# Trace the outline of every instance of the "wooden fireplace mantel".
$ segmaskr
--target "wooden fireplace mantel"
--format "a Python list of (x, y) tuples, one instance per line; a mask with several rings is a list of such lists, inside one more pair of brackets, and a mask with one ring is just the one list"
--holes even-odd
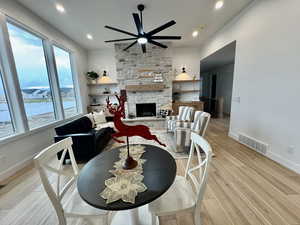
[(167, 87), (163, 84), (145, 84), (143, 85), (126, 85), (125, 88), (127, 92), (145, 92), (158, 91), (162, 91)]

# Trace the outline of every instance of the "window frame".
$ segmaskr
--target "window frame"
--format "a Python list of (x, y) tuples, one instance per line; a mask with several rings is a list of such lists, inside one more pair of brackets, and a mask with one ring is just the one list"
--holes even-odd
[[(14, 133), (11, 135), (0, 138), (0, 146), (16, 140), (41, 131), (52, 128), (65, 121), (68, 121), (81, 116), (83, 111), (81, 102), (82, 102), (79, 90), (79, 85), (75, 63), (72, 61), (74, 56), (73, 51), (54, 41), (53, 41), (46, 36), (13, 18), (5, 14), (0, 12), (0, 47), (2, 51), (0, 53), (0, 67), (2, 75), (3, 84), (5, 91), (7, 103), (10, 111), (11, 119), (13, 125)], [(29, 129), (23, 98), (20, 86), (14, 57), (11, 44), (7, 24), (9, 23), (41, 39), (43, 44), (43, 50), (47, 69), (49, 84), (51, 90), (53, 105), (55, 120), (36, 128)], [(65, 118), (59, 88), (58, 77), (54, 55), (53, 46), (56, 46), (68, 52), (70, 57), (70, 62), (74, 87), (75, 96), (76, 100), (77, 114), (69, 118)], [(5, 88), (9, 86), (9, 89)]]
[[(25, 115), (27, 119), (27, 122), (28, 130), (32, 130), (40, 128), (56, 122), (60, 117), (58, 114), (58, 110), (56, 105), (56, 101), (54, 97), (53, 86), (51, 77), (52, 75), (50, 72), (50, 67), (49, 63), (47, 59), (47, 55), (46, 46), (47, 38), (39, 33), (37, 33), (37, 34), (26, 26), (20, 25), (20, 23), (9, 18), (9, 20), (8, 18), (5, 25), (10, 24), (40, 39), (42, 43), (42, 49), (44, 57), (47, 75), (48, 80), (51, 93), (51, 96), (53, 107), (54, 120), (53, 120), (42, 125), (37, 127), (31, 128), (29, 126), (28, 118), (26, 112), (24, 98), (23, 100)], [(17, 72), (17, 79), (19, 80), (19, 76)], [(14, 64), (16, 68), (16, 66), (15, 59), (14, 60)], [(13, 51), (11, 46), (12, 56), (13, 55)], [(21, 89), (20, 83), (19, 81), (19, 85), (20, 89)], [(10, 47), (11, 45), (11, 41), (9, 39), (10, 43)], [(23, 94), (22, 97), (23, 99)]]
[(12, 110), (13, 110), (10, 103), (9, 96), (7, 92), (7, 86), (8, 86), (4, 76), (3, 64), (1, 58), (0, 59), (0, 86), (2, 82), (4, 95), (6, 102), (10, 117), (12, 128), (13, 132), (10, 134), (6, 136), (0, 137), (0, 140), (15, 135), (16, 131), (14, 116), (14, 113), (13, 115)]
[[(77, 71), (75, 68), (75, 59), (73, 51), (69, 49), (64, 47), (56, 42), (53, 41), (51, 46), (54, 58), (54, 62), (56, 70), (56, 73), (58, 85), (59, 88), (59, 83), (58, 76), (56, 60), (54, 51), (54, 47), (60, 48), (61, 49), (65, 51), (69, 54), (69, 58), (71, 71), (74, 88), (74, 92), (76, 103), (77, 113), (80, 114), (82, 113), (82, 104), (80, 96), (79, 84)], [(66, 119), (64, 112), (64, 109), (62, 109), (64, 118)], [(60, 98), (62, 99), (61, 95), (61, 91), (60, 94)]]

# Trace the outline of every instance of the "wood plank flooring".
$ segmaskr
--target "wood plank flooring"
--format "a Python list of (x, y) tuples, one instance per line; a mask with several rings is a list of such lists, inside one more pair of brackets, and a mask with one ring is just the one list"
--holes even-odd
[[(300, 175), (293, 172), (268, 159), (248, 148), (238, 143), (227, 136), (228, 130), (228, 122), (224, 120), (212, 120), (209, 126), (206, 138), (211, 144), (216, 155), (213, 159), (212, 166), (209, 175), (209, 180), (208, 187), (203, 202), (201, 210), (202, 221), (203, 225), (300, 225)], [(54, 225), (58, 223), (53, 209), (42, 187), (36, 170), (32, 167), (28, 167), (22, 171), (10, 181), (6, 187), (0, 189), (0, 225)], [(162, 225), (193, 225), (191, 215), (185, 214), (179, 214), (173, 216), (161, 217), (160, 221)], [(178, 167), (178, 174), (183, 175), (186, 159), (176, 159)], [(70, 224), (83, 225), (86, 224), (81, 221), (75, 221)]]

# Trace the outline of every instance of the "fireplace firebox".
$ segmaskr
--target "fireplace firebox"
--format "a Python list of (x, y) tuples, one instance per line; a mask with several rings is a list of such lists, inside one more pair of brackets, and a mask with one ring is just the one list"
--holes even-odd
[(136, 116), (139, 117), (149, 117), (156, 116), (156, 104), (154, 103), (145, 103), (141, 104), (136, 104)]

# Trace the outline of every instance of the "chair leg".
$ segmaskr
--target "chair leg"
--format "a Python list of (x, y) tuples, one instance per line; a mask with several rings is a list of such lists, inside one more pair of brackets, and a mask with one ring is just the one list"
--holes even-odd
[(196, 209), (193, 213), (193, 215), (194, 225), (201, 225), (202, 224), (201, 221), (200, 212), (198, 211), (197, 213)]
[(154, 213), (150, 214), (152, 215), (152, 225), (157, 225), (157, 220), (158, 218)]
[(110, 225), (109, 216), (110, 215), (105, 215), (107, 216), (103, 216), (103, 225)]

